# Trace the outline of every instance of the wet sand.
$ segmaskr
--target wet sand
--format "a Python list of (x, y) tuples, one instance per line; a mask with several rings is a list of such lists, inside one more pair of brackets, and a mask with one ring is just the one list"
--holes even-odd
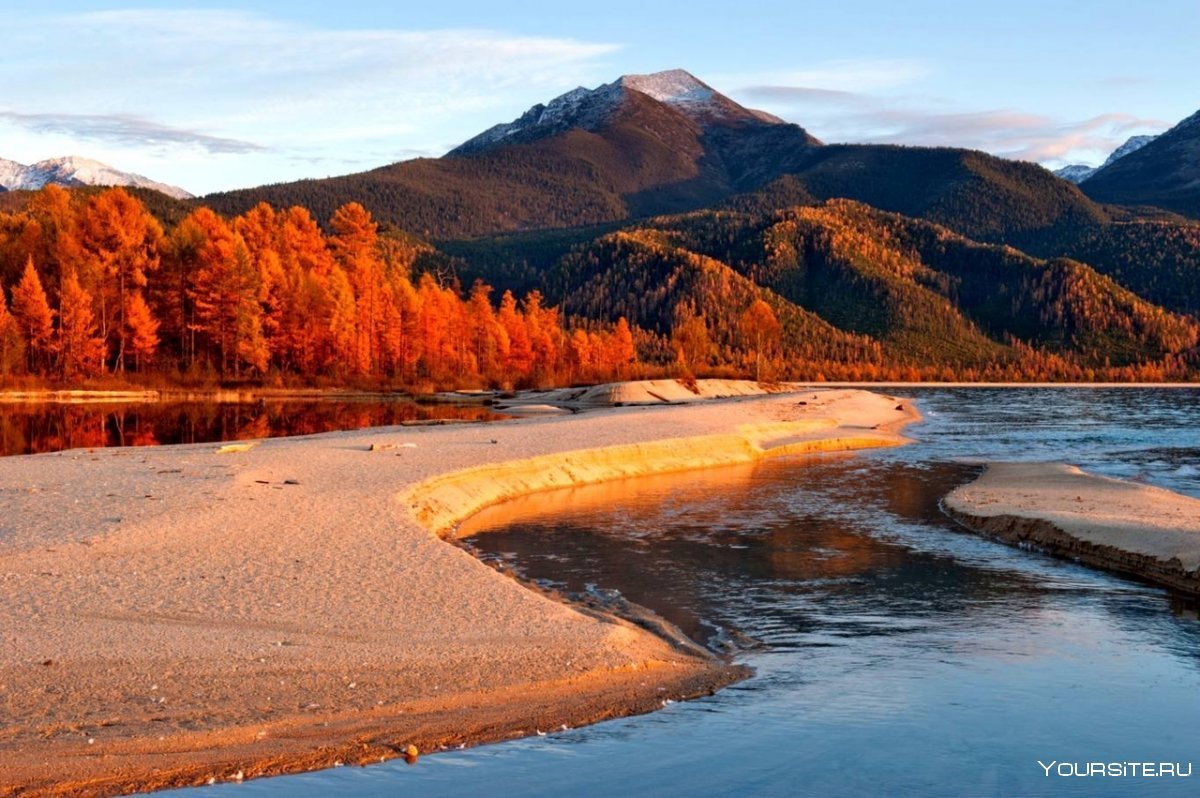
[(950, 493), (943, 502), (947, 512), (964, 526), (1015, 545), (1025, 545), (1108, 570), (1127, 574), (1193, 594), (1200, 594), (1200, 500), (1155, 487), (1085, 473), (1074, 466), (1056, 463), (990, 463), (981, 478)]
[(411, 743), (423, 749), (496, 740), (653, 709), (665, 700), (702, 695), (744, 675), (740, 669), (677, 645), (614, 616), (568, 605), (538, 594), (442, 540), (465, 516), (489, 504), (533, 491), (636, 475), (756, 460), (787, 453), (849, 449), (903, 443), (896, 430), (917, 416), (906, 401), (839, 389), (670, 406), (626, 407), (484, 425), (377, 429), (266, 441), (245, 451), (219, 453), (217, 445), (80, 451), (0, 459), (0, 793), (101, 795), (395, 758)]

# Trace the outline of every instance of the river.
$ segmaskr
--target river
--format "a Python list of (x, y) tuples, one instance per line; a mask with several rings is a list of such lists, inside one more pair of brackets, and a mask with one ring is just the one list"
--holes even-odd
[[(763, 465), (576, 489), (524, 499), (498, 528), (481, 515), (468, 542), (484, 560), (503, 561), (527, 577), (566, 592), (616, 592), (659, 613), (697, 640), (754, 667), (756, 675), (709, 698), (668, 706), (655, 714), (423, 758), (414, 767), (398, 762), (186, 791), (190, 794), (283, 795), (695, 796), (742, 795), (1192, 795), (1200, 781), (1200, 628), (1194, 603), (1146, 585), (982, 539), (955, 526), (937, 508), (943, 494), (973, 477), (984, 458), (1058, 460), (1200, 496), (1200, 391), (1119, 389), (921, 389), (902, 392), (917, 398), (926, 421), (909, 429), (917, 444), (897, 449), (768, 462)], [(1057, 774), (1090, 763), (1176, 763), (1193, 771), (1192, 778), (1132, 775), (1077, 777)]]

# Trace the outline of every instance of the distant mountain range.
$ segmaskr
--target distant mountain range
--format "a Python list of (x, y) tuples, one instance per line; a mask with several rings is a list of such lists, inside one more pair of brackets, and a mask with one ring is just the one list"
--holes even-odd
[(30, 165), (26, 165), (0, 158), (0, 186), (7, 190), (37, 190), (48, 184), (67, 186), (127, 186), (154, 190), (176, 199), (190, 199), (193, 195), (180, 188), (152, 180), (144, 176), (120, 171), (100, 162), (76, 156), (49, 159)]
[(1103, 164), (1098, 167), (1094, 167), (1083, 164), (1072, 164), (1055, 170), (1054, 174), (1073, 183), (1079, 184), (1086, 180), (1123, 157), (1139, 149), (1154, 140), (1157, 136), (1151, 135), (1138, 135), (1130, 138), (1110, 154)]

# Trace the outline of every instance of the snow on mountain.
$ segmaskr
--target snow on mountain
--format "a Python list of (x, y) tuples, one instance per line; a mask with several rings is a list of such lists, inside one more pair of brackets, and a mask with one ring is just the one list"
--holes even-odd
[(6, 188), (15, 187), (20, 181), (24, 172), (28, 167), (13, 161), (0, 158), (0, 185)]
[(1083, 164), (1071, 164), (1053, 171), (1053, 174), (1061, 178), (1077, 184), (1091, 176), (1098, 168)]
[(1123, 157), (1132, 153), (1140, 149), (1158, 137), (1155, 135), (1138, 135), (1130, 138), (1112, 153), (1101, 166), (1101, 169), (1109, 165)]
[(514, 121), (496, 125), (452, 150), (450, 155), (461, 155), (480, 151), (503, 141), (526, 141), (573, 127), (593, 129), (607, 118), (631, 90), (677, 109), (700, 122), (754, 122), (772, 124), (785, 124), (782, 120), (764, 112), (744, 108), (685, 71), (677, 69), (645, 75), (626, 75), (611, 83), (592, 89), (578, 87), (544, 104), (535, 105)]
[(1097, 168), (1083, 164), (1072, 164), (1054, 171), (1055, 175), (1072, 182), (1078, 184), (1088, 179), (1100, 170), (1129, 154), (1138, 150), (1158, 137), (1155, 135), (1138, 135), (1130, 138), (1110, 154), (1103, 164)]
[(178, 199), (187, 199), (194, 196), (183, 189), (158, 182), (137, 174), (122, 172), (98, 161), (76, 156), (48, 159), (28, 166), (0, 158), (0, 185), (9, 190), (37, 190), (48, 184), (68, 186), (127, 186), (151, 189)]

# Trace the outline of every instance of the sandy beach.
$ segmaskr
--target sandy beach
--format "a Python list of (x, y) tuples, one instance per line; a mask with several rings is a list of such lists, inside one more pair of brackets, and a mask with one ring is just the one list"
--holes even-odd
[(640, 475), (748, 462), (783, 454), (900, 444), (899, 427), (917, 417), (909, 402), (855, 390), (811, 391), (677, 405), (624, 407), (490, 424), (376, 429), (265, 441), (241, 451), (221, 452), (219, 444), (83, 451), (0, 459), (0, 708), (0, 794), (102, 795), (388, 759), (413, 743), (423, 750), (502, 739), (654, 709), (665, 700), (703, 695), (743, 676), (743, 671), (605, 613), (573, 607), (531, 590), (442, 539), (476, 509), (533, 491)]
[(1090, 474), (1070, 465), (1055, 463), (990, 463), (981, 478), (950, 493), (943, 504), (947, 512), (966, 527), (1016, 545), (1027, 545), (1094, 566), (1127, 574), (1190, 593), (1200, 593), (1200, 501), (1160, 488)]

